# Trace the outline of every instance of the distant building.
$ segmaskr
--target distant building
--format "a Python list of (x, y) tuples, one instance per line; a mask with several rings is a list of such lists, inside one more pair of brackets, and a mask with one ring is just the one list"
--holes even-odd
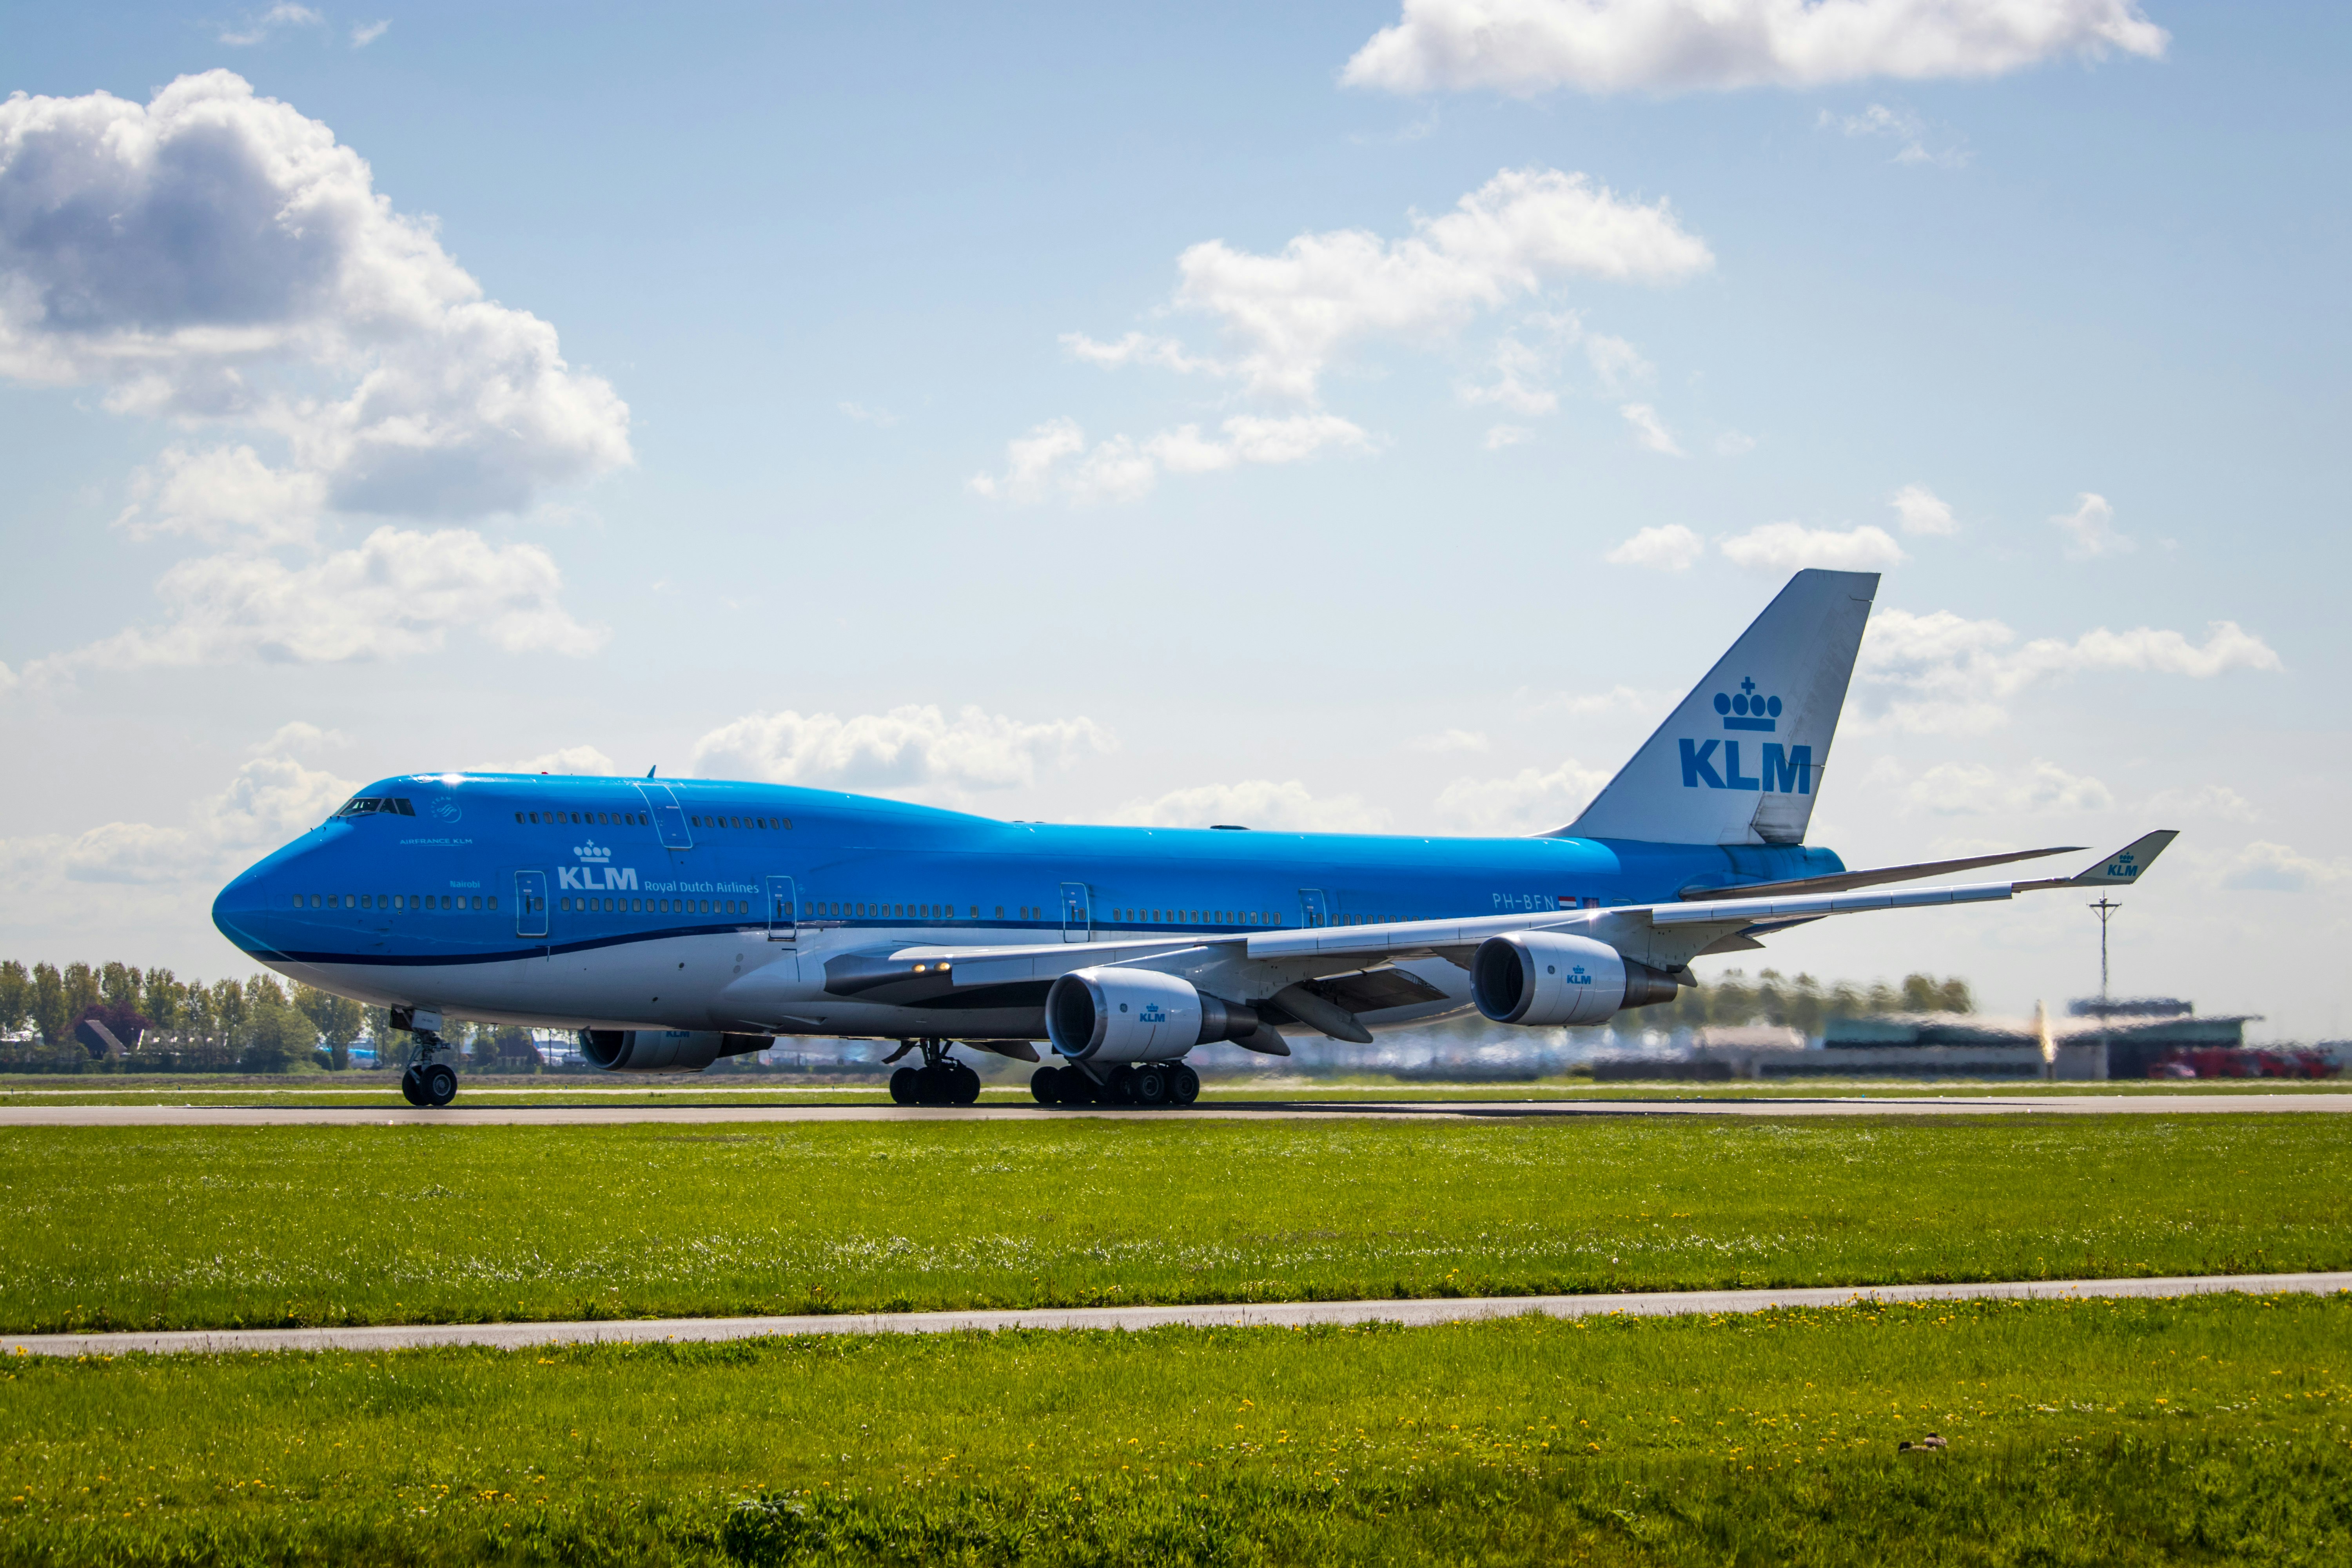
[(2034, 1020), (1950, 1013), (1886, 1014), (1828, 1020), (1820, 1048), (1807, 1048), (1788, 1031), (1772, 1031), (1701, 1030), (1692, 1040), (1696, 1061), (1720, 1064), (1727, 1076), (1742, 1078), (1831, 1077), (2008, 1078), (2082, 1080), (2147, 1078), (2153, 1068), (2195, 1053), (2242, 1051), (2244, 1026), (2259, 1015), (2196, 1016), (2191, 1003), (2169, 997), (2127, 1001), (2081, 1000), (2069, 1005), (2067, 1016), (2050, 1019), (2051, 1058), (2046, 1060)]

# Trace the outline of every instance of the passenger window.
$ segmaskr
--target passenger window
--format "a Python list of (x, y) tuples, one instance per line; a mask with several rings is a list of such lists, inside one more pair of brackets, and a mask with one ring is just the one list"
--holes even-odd
[(515, 813), (515, 818), (519, 825), (525, 821), (525, 814), (520, 810)]

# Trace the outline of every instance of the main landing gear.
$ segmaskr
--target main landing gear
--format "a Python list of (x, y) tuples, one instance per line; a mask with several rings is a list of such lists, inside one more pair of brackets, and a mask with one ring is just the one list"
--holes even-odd
[(1079, 1065), (1043, 1066), (1032, 1076), (1032, 1096), (1042, 1105), (1106, 1104), (1159, 1108), (1184, 1108), (1195, 1102), (1201, 1087), (1197, 1072), (1181, 1061), (1114, 1065), (1099, 1081)]
[(889, 1079), (889, 1091), (895, 1103), (926, 1105), (971, 1105), (977, 1101), (982, 1083), (976, 1070), (949, 1054), (950, 1041), (928, 1039), (913, 1043), (922, 1051), (922, 1066), (899, 1068)]
[(434, 1032), (415, 1030), (413, 1059), (404, 1073), (401, 1084), (402, 1096), (414, 1107), (436, 1108), (447, 1106), (454, 1099), (458, 1088), (457, 1073), (450, 1061), (437, 1059), (444, 1056), (454, 1058), (457, 1052)]

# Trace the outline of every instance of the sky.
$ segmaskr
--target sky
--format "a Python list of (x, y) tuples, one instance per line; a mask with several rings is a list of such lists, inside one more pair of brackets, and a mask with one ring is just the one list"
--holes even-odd
[[(1315, 6), (11, 6), (0, 68), (0, 957), (161, 963), (205, 979), (251, 967), (208, 924), (218, 885), (377, 776), (476, 767), (754, 778), (884, 794), (1013, 818), (1458, 834), (1539, 832), (1566, 824), (1797, 567), (1885, 574), (1810, 837), (1860, 867), (2053, 844), (2108, 850), (2157, 826), (2184, 834), (2114, 921), (2114, 990), (2262, 1016), (2258, 1037), (2352, 1033), (2347, 939), (2347, 17), (2338, 8), (2117, 0), (1393, 0)], [(1738, 961), (1842, 979), (1961, 973), (2000, 1012), (2096, 992), (2098, 927), (2078, 898), (1819, 923)]]

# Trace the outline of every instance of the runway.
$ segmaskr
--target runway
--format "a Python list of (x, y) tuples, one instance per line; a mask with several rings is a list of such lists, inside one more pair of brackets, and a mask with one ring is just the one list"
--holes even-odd
[(595, 1125), (599, 1124), (1026, 1121), (1078, 1118), (1125, 1120), (1567, 1119), (1596, 1117), (1729, 1117), (1759, 1118), (1889, 1116), (2277, 1114), (2352, 1113), (2352, 1093), (2186, 1094), (1859, 1098), (1778, 1098), (1690, 1095), (1649, 1100), (1356, 1100), (1203, 1101), (1183, 1110), (985, 1103), (967, 1108), (897, 1106), (885, 1103), (826, 1104), (672, 1103), (615, 1106), (572, 1102), (416, 1110), (393, 1100), (380, 1106), (310, 1106), (255, 1104), (0, 1106), (0, 1127), (329, 1125), (377, 1126)]
[(1322, 1302), (650, 1320), (36, 1335), (0, 1338), (0, 1353), (60, 1356), (394, 1350), (471, 1345), (509, 1350), (559, 1344), (606, 1342), (701, 1342), (782, 1336), (1055, 1330), (1143, 1330), (1165, 1326), (1300, 1328), (1378, 1322), (1421, 1326), (1530, 1315), (1552, 1317), (1715, 1315), (1792, 1308), (1832, 1308), (1870, 1301), (1891, 1303), (1968, 1300), (2160, 1299), (2229, 1292), (2329, 1294), (2352, 1290), (2352, 1272), (2105, 1279)]

